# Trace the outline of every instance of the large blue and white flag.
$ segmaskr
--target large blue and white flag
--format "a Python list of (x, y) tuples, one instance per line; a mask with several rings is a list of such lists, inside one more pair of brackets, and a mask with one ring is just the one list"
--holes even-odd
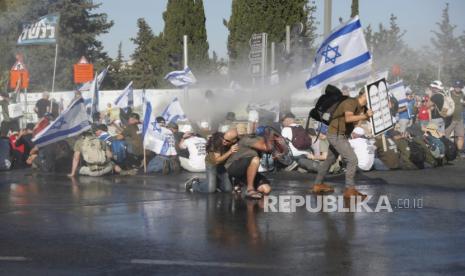
[(388, 87), (389, 92), (397, 99), (399, 107), (402, 107), (407, 106), (408, 102), (408, 100), (406, 94), (406, 89), (404, 85), (403, 80), (400, 80), (392, 84), (389, 84)]
[(312, 65), (310, 76), (306, 82), (306, 86), (308, 90), (323, 88), (326, 84), (339, 82), (345, 78), (360, 74), (371, 70), (372, 58), (367, 46), (359, 18), (357, 16), (346, 23), (334, 29), (330, 35), (326, 37), (318, 49)]
[[(97, 79), (97, 83), (99, 89), (108, 71), (109, 67), (108, 65), (107, 67), (98, 74)], [(88, 82), (83, 84), (78, 90), (82, 92), (83, 91), (89, 91), (92, 87), (94, 80)]]
[(178, 99), (174, 98), (172, 102), (166, 107), (161, 116), (164, 118), (167, 124), (173, 122), (171, 123), (175, 123), (179, 120), (187, 119), (186, 118), (185, 114)]
[(165, 80), (171, 82), (174, 86), (179, 87), (185, 87), (196, 83), (197, 81), (190, 68), (186, 67), (184, 70), (180, 71), (174, 71), (169, 73), (165, 76)]
[(49, 125), (37, 134), (34, 136), (33, 141), (37, 147), (42, 147), (52, 143), (71, 137), (76, 136), (85, 131), (90, 129), (91, 127), (88, 116), (86, 112), (84, 101), (82, 98), (78, 98), (68, 106), (68, 108), (59, 115), (56, 120)]
[(144, 149), (147, 149), (157, 154), (167, 156), (176, 155), (177, 153), (175, 147), (175, 141), (173, 133), (168, 129), (159, 125), (156, 121), (156, 119), (152, 111), (151, 103), (147, 100), (145, 109), (143, 127), (143, 141)]
[(133, 107), (134, 105), (133, 87), (133, 83), (132, 80), (122, 92), (120, 96), (118, 96), (116, 100), (114, 102), (114, 106), (121, 108)]

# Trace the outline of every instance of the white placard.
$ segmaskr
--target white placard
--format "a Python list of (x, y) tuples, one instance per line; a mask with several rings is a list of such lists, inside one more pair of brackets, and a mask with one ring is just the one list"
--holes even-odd
[(8, 107), (8, 113), (11, 119), (12, 118), (17, 118), (23, 116), (23, 104), (19, 103), (14, 103), (16, 104), (9, 104)]
[(394, 127), (394, 122), (390, 112), (389, 103), (389, 97), (386, 81), (383, 77), (382, 79), (376, 81), (365, 86), (367, 93), (368, 108), (369, 108), (373, 111), (373, 115), (370, 120), (372, 128), (372, 133), (376, 136), (383, 133), (388, 130)]

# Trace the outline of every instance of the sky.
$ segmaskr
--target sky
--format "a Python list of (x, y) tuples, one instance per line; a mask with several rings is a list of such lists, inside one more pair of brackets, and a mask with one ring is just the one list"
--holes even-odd
[[(436, 23), (441, 20), (442, 11), (447, 1), (450, 5), (449, 12), (451, 23), (457, 26), (454, 35), (464, 34), (465, 28), (465, 0), (359, 0), (360, 18), (363, 26), (372, 25), (376, 31), (379, 23), (388, 26), (391, 13), (397, 16), (400, 28), (406, 31), (404, 39), (410, 47), (419, 48), (429, 45), (433, 30), (438, 30)], [(127, 60), (135, 47), (129, 38), (134, 38), (138, 32), (136, 22), (138, 18), (144, 17), (156, 35), (163, 30), (164, 26), (162, 15), (166, 7), (167, 0), (100, 0), (101, 5), (97, 12), (107, 13), (109, 19), (114, 21), (114, 25), (108, 33), (100, 36), (106, 50), (112, 58), (116, 56), (118, 45), (121, 41), (123, 45), (123, 54)], [(208, 41), (210, 46), (210, 55), (214, 50), (220, 57), (227, 58), (227, 44), (228, 30), (223, 24), (223, 18), (229, 20), (232, 0), (204, 0), (204, 5), (206, 17), (206, 25)], [(332, 27), (339, 25), (339, 16), (348, 21), (350, 13), (351, 0), (333, 0), (332, 15)], [(320, 23), (317, 30), (320, 35), (323, 31), (323, 24), (324, 0), (314, 0), (317, 7), (316, 18)]]

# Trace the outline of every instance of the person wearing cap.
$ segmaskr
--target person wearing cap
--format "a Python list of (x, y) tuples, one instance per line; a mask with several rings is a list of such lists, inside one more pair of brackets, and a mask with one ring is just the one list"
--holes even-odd
[(44, 92), (42, 95), (42, 98), (37, 101), (34, 109), (35, 113), (36, 113), (39, 120), (44, 117), (46, 113), (50, 113), (51, 109), (50, 110), (51, 104), (51, 103), (49, 99), (49, 94), (48, 92)]
[(405, 92), (406, 94), (407, 102), (405, 106), (399, 108), (398, 112), (399, 118), (398, 125), (399, 123), (399, 130), (401, 133), (405, 133), (407, 128), (408, 127), (412, 124), (412, 120), (414, 116), (414, 113), (415, 101), (413, 93), (409, 87)]
[(349, 142), (353, 149), (357, 157), (358, 163), (358, 168), (363, 171), (367, 171), (371, 170), (374, 162), (375, 156), (375, 146), (366, 138), (364, 129), (360, 127), (356, 127), (351, 134), (351, 138)]
[(418, 106), (418, 114), (417, 119), (420, 126), (420, 127), (424, 127), (429, 123), (431, 116), (431, 110), (428, 105), (429, 99), (429, 97), (428, 96), (424, 96), (421, 101), (421, 102)]
[[(353, 196), (361, 196), (363, 200), (367, 196), (359, 192), (355, 187), (355, 176), (358, 162), (357, 157), (348, 140), (348, 138), (358, 122), (366, 120), (373, 116), (373, 111), (369, 109), (364, 112), (367, 104), (367, 96), (365, 90), (361, 89), (357, 98), (348, 98), (340, 103), (332, 115), (333, 119), (329, 122), (327, 139), (330, 145), (330, 149), (326, 160), (320, 165), (317, 176), (311, 189), (312, 193), (325, 193), (335, 191), (332, 187), (324, 183), (323, 181), (331, 166), (335, 162), (339, 154), (346, 163), (346, 171), (345, 180), (346, 188), (343, 195), (346, 200)], [(331, 85), (327, 85), (326, 90), (333, 90), (338, 88)]]
[(207, 140), (194, 134), (191, 126), (185, 128), (185, 131), (181, 140), (179, 144), (179, 148), (184, 150), (188, 150), (188, 158), (184, 157), (179, 157), (181, 167), (190, 172), (205, 172), (206, 142), (207, 144)]
[[(290, 171), (298, 167), (302, 168), (309, 172), (317, 172), (319, 163), (314, 155), (311, 151), (311, 139), (308, 134), (302, 126), (296, 124), (295, 119), (295, 115), (291, 113), (286, 113), (282, 118), (282, 127), (281, 135), (287, 140), (293, 156), (294, 160), (292, 164), (285, 168), (286, 171)], [(293, 142), (298, 140), (305, 141), (304, 138), (294, 137), (298, 135), (306, 135), (309, 143), (308, 149), (297, 149)]]
[(441, 81), (433, 81), (430, 85), (431, 92), (432, 94), (430, 98), (429, 97), (429, 101), (428, 105), (431, 111), (431, 122), (435, 123), (438, 127), (441, 132), (444, 132), (445, 128), (445, 123), (443, 118), (440, 113), (443, 108), (444, 102), (443, 89), (444, 89), (443, 85)]
[(464, 109), (463, 107), (464, 101), (464, 97), (462, 93), (463, 85), (462, 81), (455, 81), (453, 87), (453, 91), (451, 95), (455, 105), (455, 108), (452, 117), (452, 121), (445, 131), (445, 135), (448, 139), (453, 132), (455, 142), (458, 150), (460, 153), (463, 149), (464, 139), (465, 130), (464, 129), (464, 123), (462, 114)]
[(130, 113), (128, 120), (128, 124), (120, 134), (116, 135), (116, 140), (124, 140), (127, 144), (127, 148), (126, 167), (131, 167), (135, 168), (140, 166), (143, 155), (142, 133), (138, 126), (140, 122), (140, 116), (136, 113)]

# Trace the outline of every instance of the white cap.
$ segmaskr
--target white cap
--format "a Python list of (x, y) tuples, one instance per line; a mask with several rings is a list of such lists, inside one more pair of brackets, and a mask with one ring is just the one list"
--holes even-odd
[(430, 85), (430, 87), (435, 88), (441, 90), (445, 89), (444, 88), (442, 82), (438, 80), (433, 81)]
[(185, 125), (180, 125), (179, 127), (179, 131), (181, 132), (188, 133), (192, 133), (193, 131), (193, 129), (191, 125), (189, 124), (183, 124)]
[(353, 135), (354, 134), (362, 136), (365, 135), (365, 131), (364, 129), (360, 127), (356, 127), (353, 131)]

